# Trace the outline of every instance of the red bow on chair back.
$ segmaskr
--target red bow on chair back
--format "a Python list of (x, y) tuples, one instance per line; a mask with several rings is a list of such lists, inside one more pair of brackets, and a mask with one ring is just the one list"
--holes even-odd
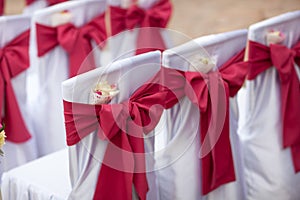
[(186, 93), (193, 103), (197, 105), (199, 108), (201, 116), (200, 121), (201, 140), (202, 176), (202, 193), (205, 195), (220, 186), (224, 184), (235, 180), (234, 164), (233, 161), (230, 141), (229, 116), (229, 97), (234, 97), (243, 84), (248, 71), (248, 66), (246, 62), (243, 62), (244, 56), (244, 50), (243, 50), (220, 67), (219, 71), (211, 72), (207, 74), (202, 74), (198, 72), (186, 72), (186, 78), (192, 87), (196, 96), (193, 97), (188, 91)]
[(255, 79), (257, 75), (258, 75), (267, 69), (273, 66), (275, 67), (277, 71), (279, 76), (281, 96), (281, 106), (283, 133), (283, 144), (284, 148), (291, 147), (294, 165), (296, 172), (300, 171), (300, 125), (300, 103), (299, 105), (300, 97), (300, 84), (295, 68), (295, 61), (300, 67), (300, 41), (291, 49), (288, 48), (282, 45), (272, 44), (268, 47), (256, 42), (249, 41), (249, 57), (250, 67), (248, 79), (250, 80)]
[(115, 35), (123, 31), (128, 30), (135, 28), (141, 28), (139, 31), (137, 41), (136, 54), (140, 54), (154, 50), (165, 50), (166, 48), (164, 41), (161, 35), (160, 28), (165, 28), (170, 18), (172, 11), (172, 6), (169, 0), (160, 0), (149, 9), (145, 10), (135, 5), (134, 5), (127, 9), (116, 7), (111, 6), (110, 9), (111, 21), (112, 35)]
[[(100, 171), (96, 188), (94, 195), (94, 199), (107, 199), (132, 200), (132, 186), (134, 186), (140, 200), (145, 200), (148, 188), (145, 170), (144, 144), (143, 133), (147, 133), (154, 129), (160, 118), (163, 110), (171, 107), (177, 103), (180, 98), (185, 94), (182, 88), (174, 92), (178, 85), (184, 86), (184, 76), (175, 70), (167, 69), (162, 69), (149, 83), (144, 85), (137, 90), (126, 103), (115, 104), (91, 105), (68, 102), (64, 101), (65, 119), (68, 145), (76, 144), (82, 138), (94, 131), (98, 129), (98, 135), (100, 139), (109, 141)], [(163, 87), (160, 83), (162, 74), (165, 80), (172, 79), (167, 87)], [(161, 105), (156, 107), (155, 105)]]
[(21, 143), (26, 141), (31, 138), (31, 136), (25, 124), (21, 113), (18, 104), (11, 81), (11, 79), (19, 74), (25, 70), (29, 67), (29, 55), (28, 51), (29, 47), (29, 31), (24, 31), (26, 32), (22, 33), (0, 50), (0, 96), (0, 113), (3, 113), (2, 109), (4, 104), (4, 118), (0, 120), (5, 123), (6, 127), (7, 140), (17, 143)]
[[(69, 0), (47, 0), (48, 5), (50, 6), (60, 3), (68, 1)], [(26, 4), (29, 5), (38, 0), (26, 0)]]
[(69, 70), (70, 78), (80, 73), (83, 73), (90, 70), (95, 68), (94, 57), (88, 54), (92, 51), (91, 41), (94, 40), (99, 46), (107, 38), (106, 34), (104, 14), (103, 14), (95, 18), (85, 25), (79, 28), (70, 23), (64, 24), (57, 27), (51, 27), (44, 25), (40, 24), (36, 24), (37, 39), (38, 55), (39, 57), (44, 55), (58, 45), (59, 45), (68, 53), (69, 59)]

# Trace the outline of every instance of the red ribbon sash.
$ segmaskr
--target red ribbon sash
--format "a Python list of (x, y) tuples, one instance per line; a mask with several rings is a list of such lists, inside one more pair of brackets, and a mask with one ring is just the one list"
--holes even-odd
[(279, 77), (281, 94), (281, 106), (282, 120), (283, 130), (282, 128), (283, 136), (283, 148), (291, 147), (292, 154), (294, 166), (296, 172), (300, 171), (300, 158), (299, 160), (300, 152), (300, 103), (299, 105), (300, 97), (300, 84), (294, 65), (295, 61), (300, 67), (300, 41), (291, 49), (288, 48), (282, 45), (272, 44), (268, 47), (257, 42), (249, 41), (249, 59), (250, 67), (249, 72), (248, 79), (251, 80), (255, 79), (259, 74), (263, 72), (267, 69), (273, 66), (275, 67), (278, 73)]
[(11, 79), (27, 69), (29, 66), (29, 55), (28, 51), (29, 47), (29, 31), (25, 31), (10, 42), (0, 50), (0, 89), (0, 113), (3, 113), (2, 109), (4, 104), (4, 117), (0, 120), (5, 123), (6, 127), (5, 131), (7, 136), (7, 140), (17, 143), (21, 143), (30, 140), (31, 136), (25, 124), (16, 99), (11, 81)]
[[(172, 11), (172, 6), (169, 0), (160, 0), (149, 9), (145, 10), (141, 8), (136, 5), (132, 5), (129, 9), (125, 9), (118, 7), (111, 6), (110, 9), (111, 21), (112, 35), (115, 35), (125, 30), (130, 30), (137, 27), (144, 28), (139, 30), (137, 41), (136, 54), (139, 54), (155, 50), (165, 50), (166, 48), (162, 37), (159, 28), (165, 28), (170, 18)], [(147, 28), (145, 27), (159, 27), (157, 28)]]
[(58, 45), (59, 45), (67, 52), (69, 57), (69, 61), (70, 77), (76, 76), (78, 74), (83, 73), (90, 70), (95, 68), (94, 57), (88, 54), (92, 51), (91, 40), (93, 40), (100, 45), (106, 38), (105, 23), (104, 18), (104, 14), (103, 14), (95, 18), (85, 25), (79, 28), (70, 23), (64, 24), (57, 27), (52, 27), (40, 24), (36, 24), (38, 53), (38, 56), (42, 56), (44, 55)]
[[(235, 180), (234, 168), (229, 137), (229, 110), (228, 106), (229, 96), (234, 96), (242, 85), (245, 79), (248, 70), (247, 63), (243, 62), (244, 50), (231, 59), (221, 67), (219, 72), (213, 72), (208, 74), (202, 74), (198, 72), (183, 72), (172, 69), (163, 68), (158, 72), (154, 78), (134, 92), (134, 93), (128, 101), (120, 104), (98, 105), (91, 105), (68, 102), (64, 101), (65, 119), (68, 145), (72, 145), (78, 143), (83, 137), (98, 129), (98, 135), (100, 139), (109, 140), (110, 142), (107, 148), (99, 176), (94, 198), (97, 199), (131, 199), (132, 183), (135, 187), (140, 199), (145, 199), (148, 188), (145, 173), (136, 173), (145, 169), (145, 161), (143, 156), (138, 157), (133, 153), (144, 153), (142, 135), (152, 130), (158, 122), (164, 109), (172, 108), (183, 96), (187, 95), (193, 103), (199, 106), (201, 114), (201, 134), (202, 142), (207, 134), (214, 136), (216, 129), (209, 127), (211, 118), (216, 121), (213, 123), (220, 123), (212, 117), (218, 114), (219, 110), (213, 110), (211, 104), (216, 102), (215, 96), (219, 95), (219, 86), (224, 87), (226, 92), (224, 105), (225, 118), (225, 122), (223, 122), (220, 136), (209, 153), (202, 158), (202, 176), (203, 194), (206, 194), (221, 185)], [(126, 169), (125, 171), (113, 169), (104, 163), (121, 162), (116, 164)], [(209, 94), (209, 88), (218, 88), (211, 91), (215, 91), (215, 94)], [(131, 153), (125, 155), (120, 149)], [(152, 108), (154, 104), (160, 106)], [(186, 85), (191, 85), (192, 90)], [(119, 192), (111, 191), (112, 189)]]
[[(191, 93), (186, 93), (194, 104), (198, 105), (201, 116), (200, 120), (201, 138), (202, 145), (201, 149), (202, 165), (202, 193), (205, 195), (224, 184), (235, 180), (234, 166), (230, 142), (229, 115), (229, 97), (234, 97), (243, 84), (248, 71), (248, 66), (246, 62), (243, 62), (244, 56), (244, 50), (243, 50), (228, 61), (219, 68), (219, 71), (211, 72), (207, 74), (202, 74), (198, 72), (186, 72), (186, 78), (192, 87), (195, 93), (197, 98), (192, 97)], [(204, 140), (207, 136), (209, 137), (208, 141)]]

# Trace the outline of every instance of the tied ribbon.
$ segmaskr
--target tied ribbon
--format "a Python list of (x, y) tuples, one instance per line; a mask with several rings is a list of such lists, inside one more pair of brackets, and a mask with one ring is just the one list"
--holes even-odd
[[(125, 30), (130, 30), (136, 27), (143, 28), (138, 31), (136, 54), (145, 53), (154, 50), (165, 50), (166, 48), (162, 37), (159, 28), (165, 28), (170, 18), (172, 11), (172, 6), (169, 0), (160, 0), (149, 9), (145, 10), (137, 6), (136, 4), (127, 9), (111, 6), (110, 8), (112, 35), (115, 35)], [(150, 28), (155, 27), (157, 28)]]
[[(0, 113), (4, 113), (4, 116), (1, 120), (5, 123), (6, 127), (5, 131), (7, 136), (8, 140), (16, 143), (20, 143), (25, 142), (31, 138), (31, 136), (25, 124), (15, 96), (13, 87), (11, 81), (11, 79), (27, 69), (29, 66), (29, 55), (28, 51), (29, 45), (29, 31), (25, 31), (18, 36), (10, 42), (4, 47), (0, 51), (0, 96)], [(4, 112), (2, 109), (4, 104)]]
[[(73, 145), (92, 132), (98, 129), (98, 135), (100, 139), (109, 139), (110, 142), (107, 148), (103, 164), (98, 178), (98, 182), (94, 198), (97, 199), (131, 199), (132, 183), (136, 187), (142, 187), (136, 189), (140, 199), (145, 199), (148, 188), (146, 182), (145, 175), (140, 173), (136, 174), (135, 170), (140, 171), (138, 166), (142, 166), (141, 170), (144, 170), (144, 157), (138, 158), (135, 154), (127, 156), (127, 158), (123, 155), (115, 155), (115, 152), (123, 153), (130, 152), (134, 153), (143, 152), (143, 140), (139, 139), (143, 133), (147, 133), (155, 127), (161, 117), (162, 109), (167, 109), (173, 107), (183, 97), (187, 95), (193, 103), (199, 105), (201, 116), (201, 133), (205, 134), (209, 129), (213, 139), (215, 129), (209, 128), (210, 119), (215, 113), (210, 110), (217, 111), (212, 108), (211, 103), (215, 103), (218, 100), (211, 96), (212, 101), (209, 100), (209, 89), (206, 81), (208, 78), (214, 95), (218, 95), (219, 90), (218, 87), (220, 82), (225, 86), (226, 96), (225, 109), (226, 119), (223, 123), (221, 135), (215, 140), (216, 143), (202, 159), (202, 176), (203, 194), (206, 194), (221, 185), (235, 180), (234, 168), (230, 145), (229, 134), (229, 119), (228, 100), (229, 96), (234, 96), (242, 85), (248, 70), (247, 63), (243, 62), (244, 50), (231, 59), (221, 67), (219, 76), (216, 72), (207, 75), (196, 72), (183, 72), (176, 70), (163, 67), (149, 83), (142, 86), (134, 93), (127, 103), (107, 105), (90, 105), (75, 103), (64, 101), (64, 106), (67, 140), (67, 145)], [(110, 168), (110, 167), (104, 164), (111, 162), (121, 162), (112, 166), (122, 166), (121, 169), (130, 168), (129, 173)], [(135, 175), (140, 176), (141, 183), (134, 178)], [(136, 131), (140, 127), (132, 126), (136, 124), (143, 128), (143, 130)], [(115, 188), (116, 192), (110, 192), (111, 188)], [(138, 138), (134, 138), (132, 134), (137, 134)], [(202, 142), (206, 135), (202, 135)], [(186, 85), (192, 85), (192, 89)], [(119, 151), (114, 150), (117, 146)], [(153, 107), (153, 105), (160, 105), (157, 107)], [(196, 97), (192, 96), (196, 93)]]
[(185, 92), (191, 101), (198, 106), (201, 114), (200, 123), (201, 139), (202, 177), (202, 193), (205, 195), (222, 185), (235, 180), (235, 174), (230, 141), (229, 116), (229, 97), (234, 97), (243, 84), (248, 71), (248, 67), (246, 62), (243, 62), (244, 54), (244, 50), (233, 57), (227, 62), (220, 67), (219, 71), (210, 72), (207, 74), (196, 72), (186, 72), (185, 77), (190, 84), (195, 94), (193, 98), (190, 92)]
[(59, 45), (68, 53), (69, 59), (69, 73), (70, 77), (76, 76), (79, 73), (83, 73), (95, 68), (95, 64), (94, 57), (89, 54), (92, 50), (91, 40), (94, 40), (99, 46), (106, 38), (105, 23), (104, 14), (96, 17), (85, 25), (79, 28), (75, 27), (72, 23), (68, 23), (55, 27), (51, 27), (44, 25), (40, 24), (36, 24), (37, 38), (38, 56), (40, 57), (44, 55), (58, 45)]
[[(50, 6), (64, 2), (65, 2), (69, 0), (47, 0), (48, 5)], [(29, 5), (35, 2), (36, 1), (38, 0), (26, 0), (26, 4)]]
[(281, 103), (283, 142), (283, 148), (291, 147), (292, 156), (295, 170), (296, 172), (300, 172), (300, 125), (299, 127), (300, 119), (300, 84), (294, 65), (295, 61), (299, 68), (300, 64), (300, 41), (291, 49), (288, 48), (282, 45), (272, 44), (268, 47), (259, 43), (253, 41), (249, 41), (249, 58), (250, 68), (248, 77), (249, 81), (254, 79), (261, 73), (273, 66), (275, 67), (279, 75), (281, 95)]
[[(106, 150), (102, 166), (100, 171), (96, 188), (94, 195), (94, 199), (107, 199), (132, 200), (132, 187), (134, 184), (139, 199), (145, 200), (148, 188), (145, 170), (144, 146), (143, 133), (147, 133), (154, 129), (159, 121), (163, 110), (171, 107), (177, 103), (179, 98), (184, 97), (184, 89), (176, 89), (180, 85), (184, 85), (185, 79), (183, 75), (175, 70), (167, 69), (163, 68), (149, 83), (142, 86), (134, 93), (128, 101), (118, 104), (111, 104), (93, 105), (74, 103), (64, 101), (64, 107), (67, 138), (68, 145), (76, 144), (82, 138), (96, 130), (100, 139), (109, 140), (108, 146)], [(165, 79), (169, 79), (174, 81), (167, 81), (170, 83), (167, 87), (161, 86), (160, 81), (163, 74)]]

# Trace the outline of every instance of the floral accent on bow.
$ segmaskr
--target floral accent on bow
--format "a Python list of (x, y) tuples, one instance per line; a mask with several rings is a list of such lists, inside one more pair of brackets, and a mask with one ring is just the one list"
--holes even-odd
[(107, 104), (111, 102), (112, 98), (116, 96), (119, 92), (119, 90), (117, 90), (117, 86), (114, 84), (108, 84), (108, 82), (106, 81), (102, 81), (98, 83), (92, 91), (91, 94), (91, 104), (97, 105), (102, 104)]
[(279, 44), (283, 42), (285, 38), (285, 35), (280, 31), (276, 31), (272, 30), (266, 34), (266, 40), (268, 45), (273, 44)]

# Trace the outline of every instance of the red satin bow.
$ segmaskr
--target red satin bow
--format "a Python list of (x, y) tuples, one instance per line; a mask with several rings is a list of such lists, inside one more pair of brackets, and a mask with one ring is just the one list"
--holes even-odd
[(300, 171), (300, 158), (299, 160), (300, 152), (300, 103), (299, 105), (300, 97), (300, 84), (294, 65), (295, 61), (300, 67), (300, 42), (298, 42), (291, 50), (284, 46), (276, 44), (272, 44), (268, 47), (256, 42), (249, 41), (249, 57), (250, 69), (248, 77), (249, 80), (253, 80), (258, 75), (267, 69), (273, 66), (276, 68), (279, 75), (281, 94), (281, 105), (283, 132), (283, 144), (284, 148), (291, 147), (294, 166), (296, 172)]
[(29, 56), (28, 52), (29, 44), (29, 31), (25, 31), (10, 42), (4, 47), (0, 51), (0, 89), (0, 113), (3, 113), (2, 109), (2, 105), (4, 105), (4, 115), (3, 120), (6, 126), (5, 132), (6, 132), (8, 140), (17, 143), (21, 143), (30, 140), (31, 136), (25, 124), (16, 99), (11, 81), (11, 79), (19, 74), (25, 70), (29, 67)]
[(194, 98), (188, 91), (186, 93), (193, 103), (198, 106), (201, 114), (200, 122), (201, 134), (201, 141), (202, 145), (201, 149), (202, 165), (202, 193), (205, 195), (220, 186), (224, 184), (235, 180), (234, 166), (231, 149), (229, 132), (229, 96), (234, 97), (242, 85), (245, 79), (248, 70), (247, 63), (243, 62), (244, 54), (243, 50), (227, 62), (217, 71), (206, 74), (202, 74), (198, 72), (186, 72), (186, 77), (196, 95)]
[[(125, 9), (118, 7), (111, 6), (110, 9), (111, 21), (112, 35), (115, 35), (125, 30), (132, 29), (136, 27), (144, 28), (139, 30), (137, 41), (136, 54), (139, 54), (154, 50), (165, 50), (166, 48), (160, 32), (160, 28), (165, 28), (170, 18), (172, 11), (172, 6), (169, 0), (160, 0), (149, 9), (145, 10), (141, 8), (136, 5), (131, 6), (129, 9)], [(145, 27), (158, 27), (158, 28), (147, 28)]]
[[(69, 0), (47, 0), (48, 5), (50, 6), (60, 3), (68, 1)], [(26, 4), (29, 5), (36, 1), (37, 0), (26, 0)]]
[(105, 23), (104, 14), (103, 14), (95, 18), (85, 25), (79, 28), (70, 23), (64, 24), (57, 27), (51, 27), (44, 25), (40, 24), (36, 24), (38, 53), (38, 56), (42, 56), (54, 48), (55, 46), (59, 45), (69, 54), (69, 58), (70, 78), (76, 75), (79, 73), (83, 73), (90, 70), (95, 68), (94, 58), (89, 54), (92, 50), (91, 42), (92, 38), (96, 43), (100, 45), (106, 38)]
[[(142, 86), (134, 93), (128, 101), (120, 104), (104, 105), (91, 105), (68, 102), (64, 101), (66, 128), (68, 145), (74, 144), (94, 130), (98, 129), (98, 135), (101, 139), (109, 141), (99, 175), (96, 189), (94, 195), (94, 199), (107, 199), (132, 200), (132, 185), (134, 185), (140, 200), (145, 200), (148, 189), (147, 178), (146, 180), (145, 169), (144, 146), (143, 133), (147, 133), (154, 129), (160, 118), (163, 110), (171, 107), (177, 103), (179, 98), (184, 95), (184, 89), (175, 90), (179, 85), (183, 86), (185, 80), (183, 76), (175, 70), (167, 69), (162, 69), (149, 83)], [(160, 83), (162, 74), (164, 76), (164, 80), (171, 79), (176, 81), (170, 81), (168, 87), (162, 87)], [(161, 106), (155, 107), (152, 106), (157, 104)]]
[[(202, 138), (204, 138), (210, 122), (211, 112), (211, 107), (208, 90), (205, 80), (206, 75), (195, 72), (181, 72), (176, 70), (165, 68), (161, 68), (160, 72), (148, 83), (138, 89), (132, 96), (127, 103), (108, 105), (97, 105), (97, 106), (74, 103), (64, 101), (65, 119), (68, 145), (72, 145), (78, 142), (84, 137), (98, 128), (98, 134), (101, 139), (109, 139), (110, 143), (107, 149), (103, 163), (115, 162), (119, 161), (123, 163), (124, 159), (124, 155), (116, 155), (116, 146), (128, 152), (143, 152), (143, 140), (130, 135), (139, 136), (152, 130), (160, 119), (162, 111), (162, 108), (167, 109), (172, 107), (186, 94), (191, 100), (199, 106), (201, 113), (201, 128)], [(209, 74), (211, 85), (216, 81), (224, 84), (226, 95), (224, 110), (226, 117), (221, 135), (216, 144), (206, 157), (203, 158), (203, 170), (202, 177), (203, 193), (206, 194), (221, 185), (231, 181), (235, 180), (234, 169), (229, 138), (228, 96), (234, 96), (242, 85), (244, 81), (248, 69), (243, 60), (244, 50), (221, 67), (220, 72), (221, 78), (215, 79), (215, 73)], [(139, 174), (139, 179), (131, 178), (137, 174), (130, 174), (110, 168), (104, 164), (101, 169), (95, 194), (95, 199), (131, 199), (132, 179), (135, 187), (142, 187), (136, 189), (140, 199), (145, 199), (147, 190), (146, 178), (144, 174)], [(128, 168), (135, 166), (135, 171), (139, 168), (136, 164), (144, 170), (144, 160), (130, 155), (125, 158), (127, 167), (123, 166), (121, 167)], [(150, 111), (151, 107), (157, 104), (161, 106)], [(112, 187), (120, 192), (110, 192)], [(191, 84), (193, 90), (191, 91), (186, 85)], [(193, 98), (192, 92), (196, 93), (197, 98)], [(136, 124), (144, 130), (137, 130)], [(219, 90), (215, 92), (217, 96)]]

